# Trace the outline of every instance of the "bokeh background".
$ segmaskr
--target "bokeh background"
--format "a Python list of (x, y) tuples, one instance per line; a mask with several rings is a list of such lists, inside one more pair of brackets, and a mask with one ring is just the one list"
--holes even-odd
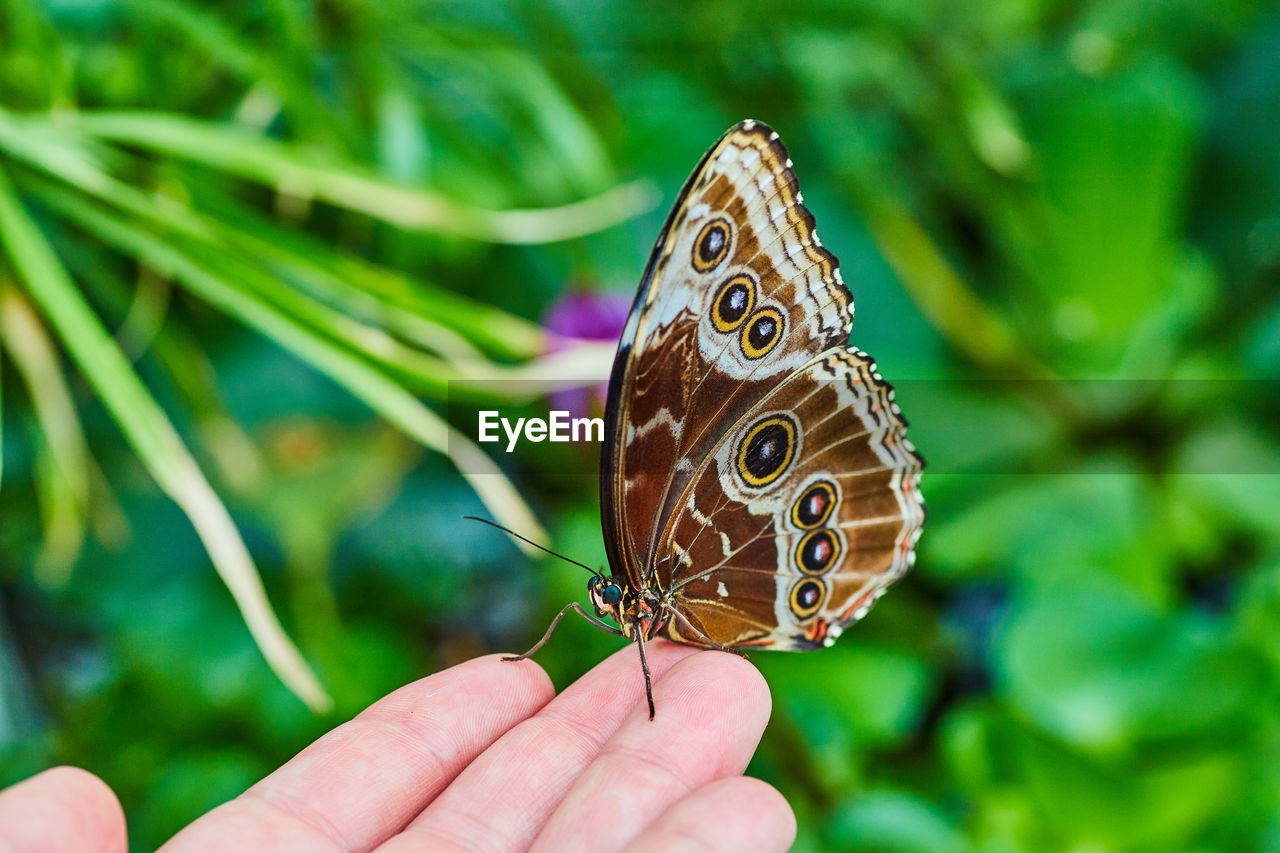
[[(789, 145), (807, 200), (857, 299), (853, 338), (898, 386), (913, 438), (931, 464), (922, 484), (931, 509), (916, 569), (830, 651), (752, 656), (772, 685), (776, 712), (751, 770), (785, 792), (801, 820), (797, 850), (1280, 850), (1280, 287), (1280, 7), (1246, 0), (919, 2), (492, 2), (4, 0), (0, 10), (0, 785), (60, 761), (89, 767), (120, 792), (137, 849), (150, 849), (201, 812), (237, 794), (321, 733), (397, 685), (478, 653), (526, 648), (561, 604), (584, 597), (581, 570), (524, 555), (493, 530), (458, 521), (466, 513), (497, 517), (590, 564), (603, 561), (591, 451), (479, 456), (467, 441), (482, 392), (450, 393), (451, 379), (506, 379), (519, 406), (539, 376), (600, 372), (618, 303), (628, 303), (665, 212), (691, 166), (724, 129), (745, 116), (770, 122)], [(567, 622), (539, 659), (562, 685), (618, 646), (619, 640)], [(547, 331), (605, 339), (593, 349)]]

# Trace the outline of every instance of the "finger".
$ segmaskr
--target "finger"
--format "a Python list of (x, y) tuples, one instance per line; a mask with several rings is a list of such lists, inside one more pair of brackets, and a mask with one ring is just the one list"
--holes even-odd
[[(516, 726), (467, 768), (407, 829), (380, 848), (379, 853), (408, 850), (460, 848), (475, 851), (527, 850), (574, 781), (634, 709), (647, 707), (637, 648), (629, 643), (567, 688), (536, 715)], [(655, 679), (697, 650), (659, 641), (647, 647), (649, 666)]]
[(767, 783), (748, 777), (731, 777), (714, 782), (699, 789), (672, 806), (626, 848), (626, 853), (710, 853), (749, 850), (763, 853), (788, 850), (795, 839), (796, 823), (792, 809), (779, 792)]
[(256, 849), (315, 849), (368, 850), (396, 832), (443, 790), (458, 772), (510, 728), (545, 705), (555, 693), (546, 674), (531, 661), (507, 662), (493, 655), (464, 663), (399, 689), (302, 751), (299, 755), (237, 799), (214, 810), (169, 841), (166, 851), (225, 850), (240, 845)]
[(636, 708), (592, 763), (575, 782), (535, 843), (533, 850), (564, 850), (581, 841), (584, 830), (592, 831), (593, 850), (620, 850), (680, 798), (713, 781), (743, 772), (769, 718), (770, 702), (767, 686), (758, 671), (743, 658), (722, 652), (706, 652), (689, 657), (674, 666), (655, 687), (655, 698), (659, 711), (651, 723), (644, 708)]
[(75, 767), (64, 766), (50, 769), (0, 792), (0, 850), (77, 850), (95, 853), (123, 853), (128, 849), (125, 818), (116, 796), (106, 784), (89, 772)]

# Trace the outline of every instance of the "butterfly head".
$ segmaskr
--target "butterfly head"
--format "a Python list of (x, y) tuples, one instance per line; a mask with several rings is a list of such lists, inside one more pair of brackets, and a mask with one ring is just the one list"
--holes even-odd
[(598, 617), (608, 615), (620, 622), (621, 608), (624, 596), (623, 588), (617, 583), (601, 574), (596, 574), (588, 581), (587, 588), (589, 596), (596, 610)]

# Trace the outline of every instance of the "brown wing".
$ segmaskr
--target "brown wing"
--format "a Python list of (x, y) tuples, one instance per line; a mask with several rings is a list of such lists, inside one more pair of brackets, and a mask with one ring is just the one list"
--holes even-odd
[(852, 315), (852, 299), (839, 277), (836, 258), (820, 246), (811, 214), (803, 206), (789, 158), (776, 133), (759, 122), (745, 121), (731, 129), (706, 155), (685, 186), (654, 249), (615, 358), (606, 415), (606, 442), (602, 458), (601, 503), (606, 545), (615, 576), (624, 574), (634, 589), (647, 584), (655, 548), (676, 501), (724, 431), (793, 372), (824, 350), (847, 341)]
[(839, 347), (825, 353), (784, 382), (732, 427), (687, 488), (659, 552), (654, 583), (679, 614), (664, 627), (669, 638), (690, 644), (804, 649), (830, 644), (848, 624), (860, 618), (879, 595), (911, 566), (925, 511), (918, 483), (924, 462), (904, 435), (907, 424), (871, 359), (854, 348)]

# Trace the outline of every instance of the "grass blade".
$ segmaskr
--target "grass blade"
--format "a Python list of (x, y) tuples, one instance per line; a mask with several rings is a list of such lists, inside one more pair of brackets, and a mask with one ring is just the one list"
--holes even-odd
[(13, 265), (28, 289), (152, 476), (189, 518), (241, 612), (250, 631), (272, 669), (295, 694), (315, 710), (326, 710), (332, 703), (294, 644), (286, 635), (268, 601), (259, 575), (246, 547), (227, 510), (213, 490), (173, 426), (79, 292), (13, 191), (6, 175), (0, 171), (0, 237)]
[(23, 380), (43, 438), (44, 451), (39, 469), (46, 531), (45, 542), (35, 566), (36, 579), (53, 587), (64, 583), (83, 545), (90, 484), (90, 464), (89, 451), (71, 395), (64, 378), (56, 349), (48, 338), (34, 310), (12, 284), (0, 282), (0, 339)]
[(351, 313), (369, 318), (404, 338), (451, 359), (480, 359), (476, 345), (501, 357), (523, 359), (537, 355), (545, 346), (545, 334), (538, 325), (487, 304), (472, 300), (437, 285), (432, 286), (282, 227), (270, 220), (243, 210), (207, 210), (203, 218), (215, 229), (223, 241), (278, 268), (282, 274), (300, 282)]
[(244, 178), (361, 213), (399, 227), (497, 243), (530, 244), (560, 241), (599, 232), (651, 209), (658, 202), (658, 192), (647, 180), (618, 185), (596, 196), (562, 206), (539, 209), (492, 211), (461, 204), (425, 189), (412, 189), (388, 183), (353, 166), (323, 161), (300, 148), (253, 134), (237, 127), (158, 113), (100, 113), (80, 113), (72, 119), (75, 127), (96, 137), (181, 157)]
[(868, 224), (887, 260), (917, 305), (950, 342), (975, 361), (1017, 377), (1042, 378), (1049, 375), (1044, 367), (1036, 363), (1021, 345), (1014, 331), (974, 293), (955, 271), (949, 261), (923, 228), (903, 205), (883, 197), (873, 202)]
[(85, 141), (46, 121), (14, 116), (0, 108), (0, 147), (39, 170), (166, 229), (174, 229), (190, 237), (234, 247), (243, 256), (262, 258), (317, 290), (332, 294), (355, 315), (368, 310), (370, 299), (374, 300), (374, 316), (413, 329), (408, 339), (419, 339), (445, 327), (499, 355), (524, 359), (542, 352), (545, 336), (538, 326), (494, 307), (341, 253), (228, 203), (204, 201), (214, 206), (214, 214), (200, 214), (184, 203), (147, 194), (110, 176), (101, 162), (110, 151), (89, 151)]
[(199, 297), (245, 323), (315, 367), (424, 446), (454, 459), (463, 475), (498, 521), (533, 538), (546, 537), (530, 508), (499, 469), (470, 440), (452, 430), (445, 421), (397, 383), (358, 356), (297, 321), (294, 317), (219, 275), (173, 245), (144, 230), (92, 208), (60, 192), (50, 190), (40, 197), (115, 248), (178, 280)]
[(3, 384), (4, 366), (4, 355), (3, 348), (0, 348), (0, 493), (3, 489), (3, 478), (5, 449), (4, 438), (4, 388)]

